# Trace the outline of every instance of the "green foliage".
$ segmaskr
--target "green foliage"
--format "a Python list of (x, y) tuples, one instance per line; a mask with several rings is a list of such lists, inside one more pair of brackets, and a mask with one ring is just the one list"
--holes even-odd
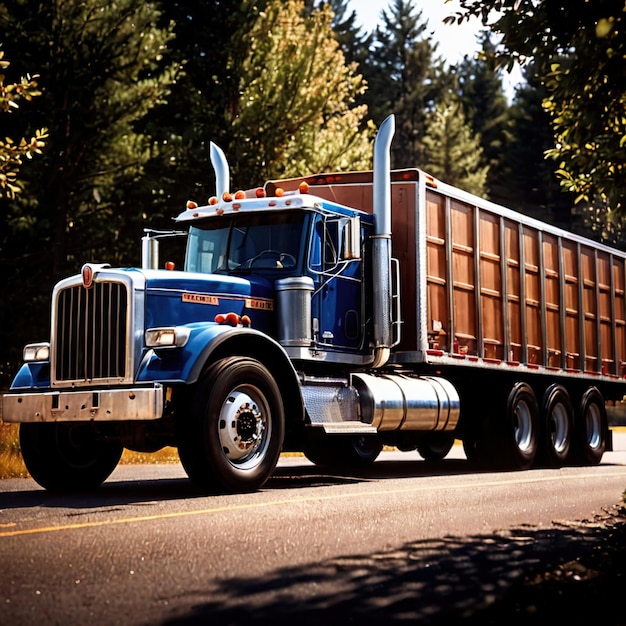
[(608, 211), (610, 218), (625, 215), (623, 181), (626, 161), (623, 148), (626, 143), (626, 97), (623, 87), (625, 75), (624, 59), (626, 55), (626, 20), (623, 1), (599, 0), (461, 0), (462, 11), (460, 18), (473, 14), (482, 16), (484, 23), (488, 22), (490, 10), (499, 10), (499, 17), (491, 29), (503, 34), (504, 51), (496, 54), (503, 63), (533, 59), (539, 76), (543, 79), (548, 90), (544, 105), (551, 118), (555, 143), (547, 153), (557, 164), (556, 169), (564, 187), (574, 195), (576, 203), (591, 207), (592, 212), (599, 208)]
[(480, 37), (482, 52), (475, 58), (466, 57), (454, 69), (458, 84), (457, 88), (466, 118), (474, 133), (480, 137), (480, 142), (483, 153), (482, 164), (488, 166), (486, 190), (491, 200), (502, 203), (507, 197), (507, 192), (510, 185), (510, 178), (504, 168), (512, 136), (511, 108), (504, 93), (502, 81), (502, 71), (494, 66), (491, 56), (495, 48), (490, 33), (484, 30)]
[[(34, 135), (28, 140), (23, 137), (17, 140), (7, 137), (0, 141), (0, 194), (12, 199), (22, 190), (17, 177), (24, 158), (32, 159), (33, 155), (40, 154), (48, 136), (46, 128), (36, 130)], [(6, 77), (3, 72), (0, 76), (0, 114), (6, 115), (16, 110), (21, 100), (31, 101), (33, 97), (41, 95), (37, 82), (38, 76), (30, 76), (22, 77), (18, 83), (5, 84)], [(4, 51), (0, 50), (0, 70), (5, 71), (11, 63), (4, 59)]]
[(448, 97), (438, 104), (428, 117), (428, 132), (423, 139), (426, 150), (426, 169), (429, 173), (447, 183), (461, 188), (477, 195), (484, 195), (489, 165), (481, 165), (482, 153), (479, 136), (473, 134), (465, 119), (461, 103), (456, 98)]
[[(0, 217), (0, 271), (2, 292), (12, 296), (0, 303), (1, 318), (13, 322), (0, 327), (0, 344), (6, 358), (15, 358), (24, 342), (47, 338), (49, 296), (55, 281), (79, 270), (84, 262), (136, 263), (139, 256), (137, 240), (149, 208), (133, 203), (132, 190), (144, 180), (145, 166), (162, 149), (137, 130), (137, 123), (166, 98), (178, 70), (165, 59), (172, 27), (157, 27), (160, 15), (154, 4), (127, 0), (51, 0), (45, 4), (28, 0), (12, 0), (0, 4), (0, 37), (8, 58), (18, 58), (21, 72), (39, 75), (40, 96), (11, 115), (11, 127), (22, 133), (29, 126), (50, 128), (45, 153), (23, 170), (24, 192), (14, 199), (4, 197)], [(7, 116), (0, 116), (0, 137), (8, 134)], [(20, 303), (20, 316), (16, 315), (13, 303)]]
[(303, 2), (299, 0), (270, 0), (250, 30), (237, 35), (248, 51), (237, 73), (239, 80), (238, 96), (230, 116), (233, 139), (230, 150), (235, 178), (249, 186), (277, 176), (295, 176), (305, 172), (366, 167), (371, 159), (371, 131), (360, 131), (361, 122), (366, 113), (366, 107), (354, 105), (356, 97), (365, 90), (362, 77), (355, 73), (355, 64), (347, 65), (331, 28), (332, 13), (327, 6), (303, 16)]
[(396, 133), (392, 147), (392, 166), (397, 168), (419, 166), (424, 162), (424, 149), (421, 141), (425, 133), (426, 116), (441, 96), (443, 89), (443, 65), (441, 61), (435, 61), (436, 47), (428, 36), (428, 23), (422, 19), (422, 12), (415, 13), (412, 2), (405, 0), (392, 0), (387, 11), (383, 11), (380, 24), (376, 30), (367, 64), (363, 69), (369, 88), (365, 99), (374, 120), (381, 120), (391, 113), (396, 115)]

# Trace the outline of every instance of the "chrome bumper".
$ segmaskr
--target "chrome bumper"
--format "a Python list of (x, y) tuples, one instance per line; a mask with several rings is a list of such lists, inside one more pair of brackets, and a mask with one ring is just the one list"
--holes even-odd
[(100, 390), (56, 391), (21, 393), (9, 393), (3, 396), (2, 417), (3, 422), (34, 422), (154, 420), (162, 417), (164, 405), (162, 385), (156, 383), (153, 387), (129, 388)]

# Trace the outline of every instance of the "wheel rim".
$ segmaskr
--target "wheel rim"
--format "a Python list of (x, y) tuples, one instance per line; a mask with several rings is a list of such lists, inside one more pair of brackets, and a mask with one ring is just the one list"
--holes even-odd
[(593, 449), (599, 449), (602, 444), (602, 417), (600, 409), (594, 402), (587, 407), (585, 414), (585, 429), (588, 446)]
[(514, 427), (515, 441), (519, 450), (526, 452), (532, 448), (532, 440), (533, 428), (532, 413), (530, 408), (526, 402), (520, 401), (515, 408), (514, 415), (515, 423)]
[(550, 431), (552, 446), (555, 451), (559, 453), (564, 452), (567, 448), (570, 436), (569, 425), (568, 410), (563, 404), (559, 402), (553, 408), (550, 415)]
[(257, 466), (262, 460), (269, 441), (270, 427), (268, 418), (269, 410), (263, 395), (255, 386), (240, 386), (228, 395), (221, 409), (218, 424), (218, 434), (221, 447), (226, 459), (234, 466), (241, 469), (250, 469)]

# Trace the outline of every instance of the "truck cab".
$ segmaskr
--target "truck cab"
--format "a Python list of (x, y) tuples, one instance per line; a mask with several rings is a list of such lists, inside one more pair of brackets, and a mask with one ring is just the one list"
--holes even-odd
[[(371, 235), (373, 216), (300, 192), (259, 199), (255, 190), (236, 200), (224, 200), (202, 207), (193, 206), (177, 217), (177, 225), (188, 227), (188, 241), (184, 271), (191, 274), (213, 275), (218, 282), (222, 276), (237, 277), (249, 283), (249, 296), (242, 304), (232, 300), (233, 312), (250, 320), (250, 326), (276, 338), (295, 358), (367, 364), (370, 350), (368, 336), (371, 324), (366, 312), (367, 295), (364, 274), (367, 270), (362, 247)], [(215, 306), (215, 314), (227, 312), (223, 300)]]

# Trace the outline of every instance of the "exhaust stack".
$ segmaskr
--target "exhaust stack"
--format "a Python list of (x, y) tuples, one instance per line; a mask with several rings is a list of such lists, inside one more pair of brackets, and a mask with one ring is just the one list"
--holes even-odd
[(221, 199), (223, 194), (229, 191), (229, 166), (224, 153), (215, 143), (210, 142), (210, 159), (214, 170), (216, 182), (216, 196)]
[(391, 114), (382, 122), (374, 143), (373, 172), (373, 194), (374, 234), (372, 251), (373, 257), (373, 305), (374, 357), (373, 368), (382, 367), (388, 361), (393, 340), (392, 323), (392, 305), (391, 238), (391, 183), (390, 146), (395, 130), (395, 117)]

